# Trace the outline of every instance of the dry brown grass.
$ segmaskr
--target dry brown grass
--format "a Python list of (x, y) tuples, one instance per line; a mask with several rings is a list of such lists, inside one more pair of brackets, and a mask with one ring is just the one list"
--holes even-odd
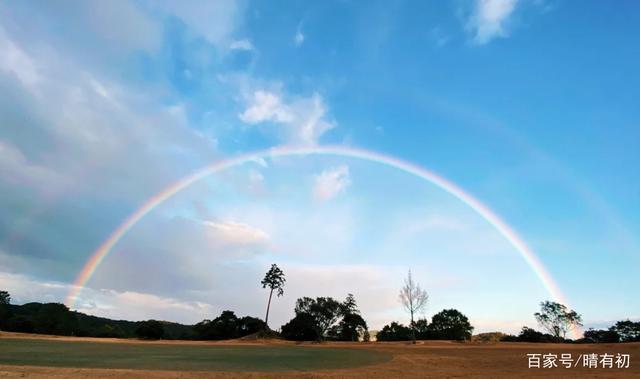
[[(363, 349), (374, 349), (389, 352), (394, 358), (388, 362), (355, 369), (321, 370), (313, 372), (290, 371), (274, 372), (192, 372), (145, 370), (55, 368), (26, 366), (0, 366), (0, 377), (59, 378), (257, 378), (421, 378), (429, 377), (446, 378), (518, 378), (541, 377), (602, 378), (640, 378), (640, 343), (616, 344), (589, 344), (579, 345), (557, 344), (507, 343), (459, 343), (443, 341), (431, 341), (414, 345), (403, 343), (327, 343), (315, 345), (319, 348), (330, 347), (355, 347)], [(631, 355), (631, 367), (627, 369), (590, 369), (579, 367), (575, 368), (527, 369), (527, 353), (571, 353), (575, 357), (581, 354), (625, 353)], [(160, 341), (142, 342), (150, 344), (204, 344), (227, 345), (250, 344), (294, 344), (286, 341), (270, 340), (266, 341), (235, 341), (213, 342), (187, 341)], [(0, 337), (23, 338), (41, 338), (76, 341), (80, 340), (105, 343), (141, 343), (141, 341), (106, 339), (39, 336), (3, 333)]]

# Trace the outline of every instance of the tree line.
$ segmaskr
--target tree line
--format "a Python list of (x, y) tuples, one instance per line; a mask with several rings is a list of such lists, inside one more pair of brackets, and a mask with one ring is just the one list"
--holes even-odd
[[(371, 337), (368, 326), (359, 309), (354, 295), (349, 293), (342, 302), (331, 297), (301, 297), (296, 302), (293, 318), (276, 330), (269, 328), (268, 321), (274, 292), (278, 298), (284, 294), (285, 274), (277, 265), (273, 264), (261, 282), (262, 287), (268, 289), (269, 293), (264, 321), (257, 317), (247, 316), (240, 317), (230, 310), (225, 310), (216, 318), (204, 320), (194, 325), (154, 320), (139, 321), (113, 320), (69, 310), (65, 305), (57, 303), (30, 303), (22, 305), (14, 305), (8, 292), (0, 290), (0, 330), (29, 333), (121, 338), (208, 340), (221, 340), (248, 337), (276, 337), (299, 341), (369, 341)], [(416, 315), (424, 313), (429, 298), (427, 293), (413, 278), (410, 270), (399, 293), (400, 301), (409, 316), (409, 325), (394, 321), (383, 327), (376, 335), (377, 341), (453, 340), (471, 340), (474, 328), (466, 316), (456, 309), (445, 309), (433, 315), (430, 322), (424, 317), (415, 320)], [(581, 339), (574, 341), (566, 338), (566, 334), (573, 329), (582, 326), (582, 316), (558, 302), (545, 301), (540, 304), (540, 311), (533, 314), (543, 332), (524, 326), (518, 335), (507, 335), (500, 333), (483, 333), (483, 339), (489, 334), (491, 339), (512, 342), (556, 342), (607, 343), (640, 341), (640, 322), (626, 320), (617, 322), (606, 330), (587, 330)]]

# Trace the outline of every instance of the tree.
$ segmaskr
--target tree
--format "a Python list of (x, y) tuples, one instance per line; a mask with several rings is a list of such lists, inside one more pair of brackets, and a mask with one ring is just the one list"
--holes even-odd
[(535, 329), (524, 326), (518, 336), (509, 335), (501, 337), (501, 341), (512, 342), (553, 342), (555, 338), (554, 336), (536, 331)]
[(297, 300), (295, 310), (296, 316), (281, 328), (282, 336), (287, 339), (296, 340), (321, 340), (326, 338), (335, 340), (356, 341), (365, 337), (368, 331), (367, 324), (360, 314), (354, 296), (350, 293), (344, 302), (340, 302), (330, 297), (318, 297), (314, 299), (306, 297)]
[(333, 336), (336, 339), (344, 341), (358, 341), (360, 337), (364, 338), (364, 335), (368, 330), (367, 324), (360, 314), (355, 298), (353, 294), (349, 294), (342, 304), (342, 319), (336, 327)]
[(333, 336), (334, 327), (339, 318), (343, 315), (344, 308), (344, 304), (330, 297), (318, 297), (314, 299), (307, 297), (297, 299), (295, 310), (296, 316), (286, 324), (282, 326), (282, 333), (283, 337), (296, 340), (309, 339), (322, 340), (332, 331), (331, 336)]
[(474, 328), (470, 324), (468, 318), (463, 314), (457, 310), (453, 309), (447, 309), (436, 314), (432, 317), (432, 321), (429, 327), (430, 334), (436, 339), (457, 340), (466, 340), (471, 338), (471, 335)]
[(620, 341), (620, 335), (616, 331), (612, 330), (598, 330), (590, 329), (585, 331), (583, 337), (586, 342), (593, 343), (616, 343)]
[(355, 298), (353, 294), (349, 293), (343, 303), (343, 312), (344, 314), (348, 314), (352, 313), (354, 314), (358, 314), (360, 313), (357, 307), (357, 304)]
[(541, 308), (540, 312), (536, 312), (534, 315), (539, 324), (552, 335), (557, 339), (564, 339), (568, 331), (576, 327), (582, 326), (582, 317), (574, 311), (569, 309), (564, 305), (556, 302), (546, 301), (540, 303)]
[(198, 339), (211, 340), (221, 340), (242, 337), (264, 330), (264, 322), (260, 319), (248, 316), (238, 318), (233, 311), (225, 310), (219, 316), (212, 320), (203, 320), (194, 326), (194, 330)]
[(265, 323), (261, 319), (254, 317), (246, 316), (238, 319), (238, 337), (242, 337), (259, 332), (265, 329)]
[(272, 265), (268, 272), (266, 273), (264, 278), (261, 282), (263, 288), (270, 287), (270, 293), (267, 308), (265, 320), (265, 329), (268, 329), (268, 319), (271, 301), (274, 290), (277, 290), (277, 295), (278, 297), (282, 296), (284, 292), (283, 287), (286, 280), (283, 272), (276, 264), (272, 264)]
[(620, 337), (620, 342), (636, 342), (640, 341), (640, 322), (635, 322), (628, 320), (624, 321), (619, 321), (613, 326), (609, 330), (616, 332)]
[(385, 326), (377, 333), (376, 337), (377, 341), (407, 341), (412, 339), (413, 334), (411, 329), (401, 324), (396, 322), (392, 322), (391, 324)]
[(306, 297), (297, 300), (295, 311), (296, 314), (303, 313), (310, 315), (314, 321), (314, 325), (318, 338), (321, 339), (325, 338), (326, 333), (337, 321), (342, 314), (343, 306), (340, 302), (330, 297), (317, 297), (316, 300)]
[(299, 313), (287, 323), (281, 327), (281, 333), (282, 337), (289, 340), (302, 341), (320, 340), (321, 338), (317, 331), (318, 329), (315, 324), (315, 319), (310, 314), (304, 313)]
[(45, 304), (38, 304), (34, 313), (33, 320), (34, 332), (41, 334), (64, 335), (73, 335), (77, 334), (78, 326), (77, 314), (75, 312), (71, 312), (64, 304), (58, 303), (47, 303)]
[(357, 341), (364, 337), (365, 333), (368, 332), (368, 327), (366, 322), (360, 314), (351, 313), (345, 315), (339, 323), (337, 327), (337, 339), (343, 341)]
[(27, 333), (34, 333), (34, 325), (32, 321), (28, 318), (24, 316), (15, 316), (8, 319), (6, 323), (6, 330), (14, 332)]
[(99, 327), (95, 333), (96, 337), (107, 338), (124, 338), (126, 335), (124, 331), (117, 325), (105, 324)]
[(211, 321), (209, 325), (209, 339), (219, 340), (224, 339), (229, 339), (236, 338), (238, 333), (238, 319), (234, 312), (229, 310), (225, 310), (218, 317)]
[(10, 300), (11, 300), (10, 295), (7, 291), (0, 291), (0, 329), (5, 328), (8, 321), (11, 318), (12, 314), (11, 315)]
[(415, 343), (415, 335), (414, 314), (421, 311), (426, 307), (428, 299), (428, 295), (426, 291), (421, 289), (419, 284), (414, 282), (412, 278), (411, 271), (409, 270), (407, 277), (404, 282), (405, 283), (400, 292), (400, 299), (404, 307), (410, 314), (411, 323), (409, 324), (412, 331), (412, 338)]
[(145, 339), (161, 339), (164, 335), (164, 329), (163, 325), (160, 321), (154, 320), (140, 321), (134, 333), (140, 338)]
[(11, 300), (11, 296), (10, 296), (9, 292), (5, 291), (0, 291), (0, 305), (9, 305)]
[(422, 318), (422, 319), (417, 320), (414, 325), (416, 339), (420, 340), (424, 340), (431, 339), (431, 335), (428, 322), (426, 318)]

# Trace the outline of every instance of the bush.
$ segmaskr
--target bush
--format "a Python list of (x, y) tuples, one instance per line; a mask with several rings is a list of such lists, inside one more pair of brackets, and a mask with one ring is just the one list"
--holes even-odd
[(238, 320), (238, 337), (242, 337), (256, 333), (264, 331), (266, 327), (265, 322), (261, 319), (249, 316), (245, 316)]
[(377, 333), (376, 337), (377, 341), (407, 341), (412, 339), (412, 333), (410, 328), (396, 322), (392, 322), (391, 324), (385, 326)]
[(208, 340), (220, 340), (237, 338), (256, 333), (265, 329), (265, 323), (260, 319), (254, 317), (246, 316), (240, 319), (235, 315), (233, 311), (225, 310), (216, 318), (212, 320), (204, 320), (194, 326), (194, 328), (197, 338)]
[[(488, 332), (486, 333), (481, 333), (477, 335), (472, 336), (472, 341), (477, 342), (486, 342), (484, 343), (492, 342), (496, 342), (503, 341), (505, 337), (509, 337), (505, 334), (500, 332)], [(509, 336), (511, 337), (516, 337), (514, 336)]]
[(320, 339), (315, 322), (314, 317), (307, 313), (299, 313), (287, 323), (281, 327), (281, 336), (286, 339), (298, 341), (311, 341)]
[(501, 341), (510, 342), (543, 342), (547, 343), (552, 342), (559, 342), (557, 338), (549, 334), (542, 333), (535, 330), (526, 326), (524, 326), (518, 336), (509, 335), (502, 337)]
[(585, 330), (583, 338), (585, 342), (592, 343), (616, 343), (620, 341), (620, 335), (616, 331), (612, 330), (598, 330), (590, 329), (586, 331)]

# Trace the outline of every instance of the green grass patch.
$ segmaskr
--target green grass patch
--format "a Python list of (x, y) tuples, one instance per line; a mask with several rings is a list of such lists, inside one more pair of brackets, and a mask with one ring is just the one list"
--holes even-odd
[(0, 340), (0, 364), (15, 365), (28, 365), (58, 367), (179, 370), (226, 371), (267, 371), (294, 370), (305, 371), (357, 367), (384, 362), (391, 359), (390, 354), (370, 349), (273, 345), (224, 346), (156, 344), (148, 344), (76, 342), (48, 340), (4, 339)]

